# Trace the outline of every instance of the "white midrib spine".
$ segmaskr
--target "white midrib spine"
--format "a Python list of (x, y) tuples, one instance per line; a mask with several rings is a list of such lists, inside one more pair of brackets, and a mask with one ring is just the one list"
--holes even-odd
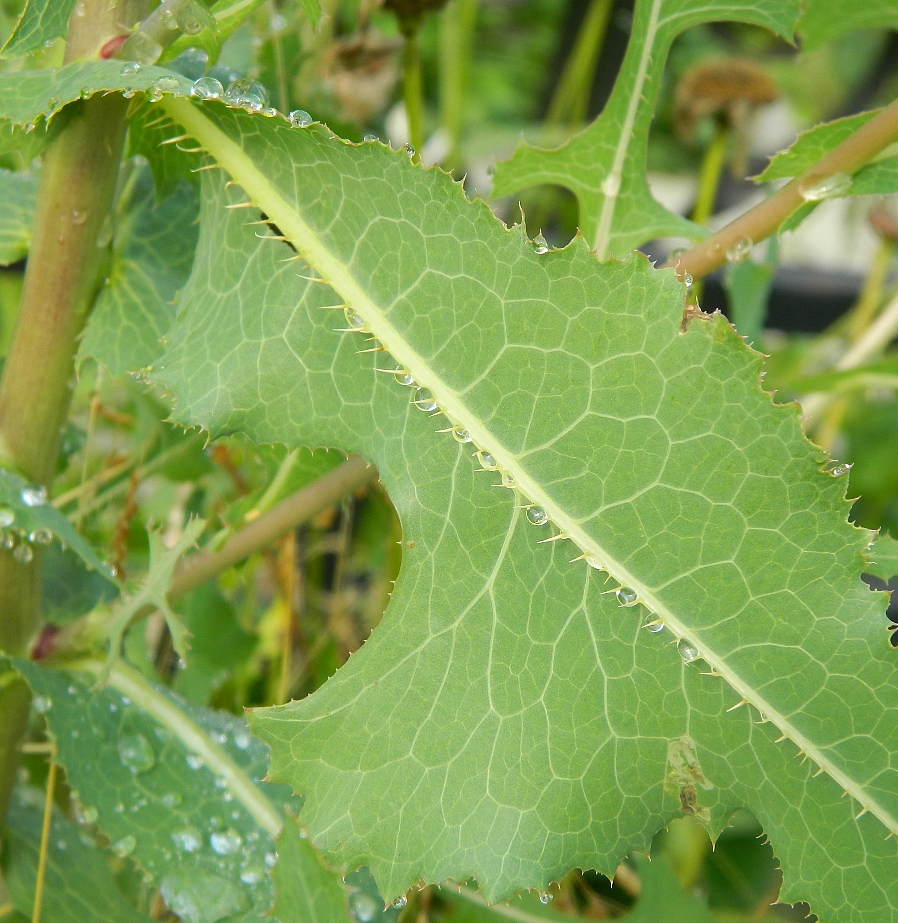
[(639, 105), (651, 60), (658, 27), (660, 11), (663, 0), (654, 0), (652, 6), (637, 73), (632, 90), (625, 118), (616, 147), (611, 169), (604, 181), (610, 184), (610, 190), (604, 194), (595, 240), (594, 249), (600, 260), (606, 258), (610, 239), (611, 227), (618, 199), (624, 164), (632, 135)]
[[(171, 732), (185, 748), (202, 759), (207, 767), (226, 782), (226, 788), (249, 812), (258, 824), (274, 839), (279, 835), (283, 822), (276, 809), (255, 784), (224, 750), (219, 746), (175, 704), (152, 687), (136, 672), (119, 662), (110, 669), (108, 684), (130, 698), (136, 707), (150, 715)], [(105, 666), (99, 661), (84, 661), (74, 665), (99, 677)]]
[[(358, 284), (345, 264), (333, 254), (238, 144), (202, 115), (195, 106), (185, 100), (171, 99), (162, 104), (233, 177), (323, 279), (365, 322), (366, 328), (413, 377), (419, 385), (430, 390), (443, 413), (454, 423), (467, 430), (476, 446), (492, 455), (501, 470), (509, 473), (530, 503), (543, 507), (552, 522), (585, 553), (598, 559), (619, 584), (636, 590), (639, 600), (679, 639), (685, 639), (696, 647), (704, 661), (733, 688), (740, 698), (754, 707), (771, 722), (866, 811), (876, 816), (893, 833), (898, 834), (898, 819), (866, 793), (858, 782), (843, 772), (812, 742), (751, 687), (721, 657), (704, 647), (701, 640), (642, 583), (623, 566), (611, 561), (602, 547), (534, 482), (520, 466), (519, 459), (502, 446), (465, 405), (454, 390), (434, 374), (429, 365), (391, 324), (383, 311)], [(661, 2), (656, 0), (653, 18)]]

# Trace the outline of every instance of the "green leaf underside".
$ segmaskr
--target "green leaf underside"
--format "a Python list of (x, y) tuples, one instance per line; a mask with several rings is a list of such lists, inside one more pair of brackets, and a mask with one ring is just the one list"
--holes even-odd
[(147, 170), (138, 180), (139, 185), (130, 208), (118, 219), (108, 279), (94, 306), (80, 345), (79, 356), (95, 356), (115, 375), (150, 365), (164, 349), (160, 340), (173, 320), (175, 296), (189, 274), (197, 235), (197, 198), (193, 187), (182, 184), (169, 196), (158, 202)]
[[(99, 558), (92, 547), (74, 528), (65, 516), (53, 506), (19, 475), (12, 471), (0, 469), (0, 507), (13, 514), (13, 522), (5, 531), (13, 533), (20, 544), (36, 531), (47, 530), (66, 547), (72, 550), (88, 568), (106, 573), (109, 569)], [(26, 501), (26, 497), (31, 498), (32, 506)]]
[(69, 18), (77, 0), (27, 0), (14, 31), (0, 52), (5, 57), (22, 55), (39, 49), (46, 43), (65, 36)]
[(637, 0), (627, 52), (611, 96), (599, 118), (557, 150), (541, 150), (522, 143), (509, 160), (496, 165), (492, 195), (503, 196), (540, 183), (565, 186), (576, 195), (580, 208), (579, 228), (589, 244), (600, 255), (622, 255), (650, 239), (663, 236), (699, 236), (702, 229), (665, 209), (652, 197), (645, 177), (647, 140), (671, 42), (685, 29), (706, 21), (735, 20), (761, 26), (788, 38), (798, 14), (798, 0), (757, 0), (751, 4), (719, 0)]
[(37, 176), (30, 171), (18, 172), (0, 170), (0, 266), (7, 266), (24, 258), (27, 254), (30, 242), (32, 220), (37, 192)]
[[(116, 887), (111, 869), (99, 848), (82, 840), (79, 827), (64, 818), (54, 809), (49, 836), (41, 918), (46, 923), (67, 923), (76, 919), (85, 923), (150, 923), (150, 918), (130, 906)], [(33, 789), (20, 790), (15, 793), (5, 824), (4, 878), (13, 908), (30, 918), (33, 908), (43, 814), (43, 793)]]
[[(115, 851), (129, 855), (152, 878), (170, 907), (187, 923), (207, 923), (252, 909), (264, 914), (275, 897), (269, 870), (275, 863), (275, 842), (283, 823), (282, 806), (290, 794), (280, 786), (258, 783), (266, 768), (267, 749), (251, 736), (243, 719), (190, 706), (121, 664), (113, 668), (106, 688), (94, 689), (102, 664), (89, 661), (72, 671), (50, 670), (25, 661), (15, 664), (30, 685), (44, 714), (70, 785), (84, 807), (96, 812), (96, 823), (109, 837)], [(327, 894), (332, 896), (340, 877), (324, 871), (311, 849), (284, 861), (284, 872), (317, 880), (327, 874)], [(314, 862), (314, 869), (292, 864)]]
[[(284, 122), (175, 100), (162, 104), (242, 185), (258, 208), (221, 208), (247, 201), (240, 189), (206, 188), (197, 261), (156, 377), (175, 397), (175, 419), (219, 434), (240, 429), (256, 440), (336, 446), (361, 453), (377, 465), (403, 523), (406, 551), (389, 612), (364, 648), (319, 691), (301, 702), (256, 713), (252, 726), (272, 745), (272, 775), (307, 796), (302, 820), (331, 861), (346, 868), (369, 864), (388, 900), (417, 880), (476, 877), (489, 901), (559, 878), (573, 866), (609, 869), (678, 811), (680, 786), (694, 783), (716, 831), (737, 806), (750, 805), (771, 837), (786, 871), (786, 900), (805, 899), (843, 919), (895, 920), (885, 888), (895, 869), (898, 792), (892, 760), (898, 734), (889, 716), (898, 698), (883, 619), (884, 597), (871, 594), (859, 579), (869, 535), (846, 524), (845, 484), (819, 472), (825, 456), (802, 437), (796, 406), (774, 407), (758, 385), (760, 363), (719, 316), (680, 328), (684, 292), (672, 273), (653, 271), (643, 259), (599, 265), (581, 242), (542, 256), (437, 171), (423, 171), (378, 144), (345, 145), (321, 128), (291, 129)], [(521, 493), (505, 492), (443, 428), (458, 423), (521, 485)], [(338, 293), (302, 279), (306, 268), (285, 244), (256, 237), (260, 207)], [(367, 338), (333, 331), (346, 325), (342, 312), (320, 310), (347, 300), (390, 353), (356, 354)], [(398, 363), (433, 392), (445, 415), (422, 414), (388, 370)], [(642, 630), (644, 608), (619, 609), (612, 590), (629, 585), (668, 628), (658, 636)], [(556, 527), (577, 540), (536, 544), (556, 531), (527, 523), (525, 497), (545, 508)], [(687, 637), (723, 679), (679, 660), (670, 640)], [(613, 578), (571, 560), (582, 551), (605, 563)], [(726, 714), (743, 697), (754, 705)]]
[(878, 536), (874, 544), (871, 554), (871, 560), (865, 568), (865, 572), (886, 581), (898, 576), (898, 542), (890, 535), (883, 533)]
[(798, 31), (803, 40), (802, 48), (810, 51), (846, 33), (860, 29), (881, 28), (898, 28), (898, 0), (866, 0), (862, 3), (858, 3), (853, 0), (807, 0), (798, 27)]

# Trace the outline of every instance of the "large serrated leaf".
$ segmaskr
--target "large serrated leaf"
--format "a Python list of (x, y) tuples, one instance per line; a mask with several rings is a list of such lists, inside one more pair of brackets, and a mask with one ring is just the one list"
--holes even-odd
[(21, 55), (38, 50), (47, 43), (65, 36), (69, 18), (76, 4), (76, 0), (26, 0), (18, 22), (12, 34), (0, 52), (3, 57)]
[(580, 205), (579, 227), (585, 238), (600, 256), (621, 255), (657, 236), (697, 236), (701, 229), (662, 207), (652, 196), (645, 177), (648, 136), (670, 44), (683, 30), (706, 21), (734, 20), (762, 26), (788, 38), (798, 16), (798, 0), (637, 0), (627, 53), (610, 98), (601, 115), (592, 124), (556, 150), (541, 150), (522, 143), (509, 160), (496, 165), (493, 194), (501, 197), (537, 184), (556, 184), (572, 190)]
[[(319, 691), (301, 702), (255, 714), (254, 727), (273, 747), (272, 775), (307, 796), (303, 818), (316, 842), (337, 865), (370, 865), (388, 899), (416, 881), (476, 876), (489, 901), (558, 878), (573, 866), (610, 868), (680, 810), (682, 794), (718, 831), (734, 808), (749, 805), (771, 836), (786, 873), (786, 900), (806, 899), (842, 920), (895, 920), (887, 889), (896, 866), (898, 795), (890, 754), (898, 750), (898, 730), (888, 716), (898, 705), (894, 660), (884, 632), (884, 599), (859, 580), (869, 535), (846, 523), (845, 483), (820, 472), (824, 454), (804, 440), (796, 406), (775, 407), (758, 385), (760, 362), (721, 317), (701, 318), (682, 329), (683, 289), (671, 272), (655, 272), (643, 258), (599, 264), (581, 243), (538, 256), (518, 229), (507, 230), (439, 171), (424, 171), (377, 144), (348, 145), (318, 127), (292, 129), (282, 121), (174, 100), (162, 105), (244, 186), (256, 208), (236, 189), (206, 188), (197, 261), (157, 376), (176, 399), (175, 418), (219, 433), (242, 430), (258, 440), (342, 446), (375, 461), (403, 522), (405, 558), (388, 613), (365, 647)], [(256, 237), (260, 208), (333, 289), (308, 281), (287, 244)], [(429, 415), (430, 395), (412, 396), (389, 371), (397, 364), (430, 391), (443, 414)], [(519, 489), (508, 492), (470, 456), (478, 445)], [(537, 545), (557, 530), (530, 525), (546, 517), (566, 539)], [(375, 339), (333, 330), (360, 326)], [(320, 309), (347, 302), (350, 316)], [(382, 342), (390, 352), (357, 354)]]
[(898, 0), (865, 0), (861, 3), (850, 0), (806, 0), (798, 29), (803, 41), (803, 47), (807, 50), (812, 50), (844, 34), (859, 29), (882, 28), (898, 29)]
[[(117, 854), (133, 858), (160, 890), (167, 903), (186, 923), (210, 923), (251, 909), (263, 914), (271, 906), (275, 892), (269, 872), (276, 862), (276, 840), (284, 824), (283, 807), (290, 795), (281, 787), (259, 783), (265, 771), (266, 748), (250, 735), (243, 719), (190, 706), (170, 693), (151, 684), (125, 665), (114, 666), (106, 688), (94, 688), (103, 666), (89, 661), (70, 671), (46, 669), (30, 662), (15, 663), (34, 693), (36, 706), (45, 716), (72, 791), (110, 840)], [(328, 908), (337, 894), (336, 913), (346, 904), (338, 876), (321, 868), (313, 850), (293, 851), (284, 861), (283, 875), (297, 875), (323, 889), (318, 901)]]

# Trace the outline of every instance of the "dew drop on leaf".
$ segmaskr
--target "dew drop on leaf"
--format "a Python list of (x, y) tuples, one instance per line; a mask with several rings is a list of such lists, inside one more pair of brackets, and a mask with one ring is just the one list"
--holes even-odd
[(549, 246), (542, 233), (540, 233), (532, 240), (532, 246), (535, 253), (539, 255), (546, 254), (549, 250)]
[(118, 742), (117, 747), (120, 760), (132, 773), (139, 773), (147, 771), (155, 765), (155, 756), (151, 744), (142, 734), (129, 734), (121, 737)]
[(369, 143), (378, 141), (378, 137), (373, 134), (366, 134), (362, 140)]
[(539, 900), (542, 905), (548, 905), (552, 899), (552, 895), (547, 892), (541, 892), (539, 895)]
[(410, 372), (404, 369), (401, 366), (396, 368), (396, 379), (402, 386), (413, 386), (415, 383), (414, 379)]
[(371, 895), (362, 891), (355, 891), (350, 894), (348, 901), (349, 911), (354, 920), (358, 923), (369, 923), (373, 920), (380, 910), (377, 900)]
[(396, 898), (392, 901), (391, 906), (396, 909), (400, 909), (404, 908), (407, 904), (407, 897), (403, 895)]
[(363, 318), (357, 313), (347, 308), (345, 312), (346, 321), (352, 329), (357, 330), (363, 329), (365, 325)]
[(152, 87), (157, 90), (163, 92), (177, 90), (179, 89), (180, 83), (177, 77), (169, 75), (162, 75), (153, 82)]
[(419, 409), (425, 412), (431, 412), (436, 410), (438, 406), (436, 401), (433, 397), (432, 393), (426, 388), (418, 388), (415, 392), (413, 402)]
[(298, 109), (290, 112), (288, 118), (289, 123), (293, 126), (303, 128), (311, 124), (313, 120), (310, 114), (304, 110)]
[(646, 617), (644, 626), (647, 630), (653, 633), (659, 633), (664, 630), (664, 625), (662, 621), (651, 614)]
[(31, 544), (23, 543), (16, 546), (12, 553), (13, 559), (17, 562), (23, 564), (28, 564), (33, 560), (34, 554)]
[(489, 453), (484, 451), (477, 452), (477, 457), (483, 469), (488, 470), (497, 470), (498, 466), (493, 456)]
[(250, 746), (251, 740), (251, 734), (247, 731), (238, 731), (234, 737), (234, 743), (238, 749), (245, 750)]
[(0, 547), (9, 550), (15, 546), (16, 542), (16, 537), (14, 533), (10, 532), (0, 533)]
[(239, 877), (242, 882), (250, 886), (255, 885), (261, 882), (265, 876), (265, 872), (261, 869), (256, 867), (251, 866), (242, 870)]
[(460, 443), (468, 443), (472, 441), (472, 438), (467, 430), (459, 426), (455, 426), (452, 430), (453, 438)]
[(627, 607), (635, 605), (638, 600), (638, 594), (631, 587), (622, 586), (616, 590), (616, 596), (620, 605)]
[(125, 858), (133, 852), (137, 844), (136, 838), (129, 834), (113, 843), (111, 847), (116, 856), (120, 858)]
[(162, 803), (167, 807), (172, 808), (181, 804), (183, 800), (182, 796), (178, 793), (168, 793), (163, 795), (161, 799)]
[(141, 63), (132, 61), (123, 65), (120, 71), (120, 77), (128, 77), (137, 75), (141, 69)]
[(15, 521), (15, 514), (13, 510), (7, 507), (0, 507), (0, 528), (7, 528), (13, 525)]
[(210, 835), (210, 844), (214, 852), (221, 856), (230, 855), (237, 852), (241, 847), (243, 842), (241, 837), (237, 832), (232, 829), (214, 833)]
[(531, 524), (541, 526), (547, 524), (549, 520), (548, 514), (546, 512), (541, 506), (532, 506), (527, 509), (526, 514), (528, 520)]
[(594, 556), (589, 555), (585, 559), (586, 563), (588, 564), (590, 568), (598, 570), (605, 570), (604, 566), (600, 560)]
[(190, 92), (193, 97), (204, 100), (221, 98), (224, 91), (222, 84), (215, 77), (204, 76), (196, 80), (193, 84)]
[(814, 202), (846, 194), (852, 186), (852, 176), (843, 172), (838, 172), (829, 176), (803, 183), (799, 187), (800, 195), (808, 202)]
[(198, 851), (202, 845), (202, 838), (200, 832), (196, 829), (192, 827), (186, 827), (171, 834), (172, 840), (179, 851), (190, 853)]
[(40, 528), (30, 533), (29, 537), (29, 541), (33, 543), (45, 546), (51, 544), (53, 537), (53, 533), (48, 528)]
[(700, 659), (701, 655), (695, 645), (685, 639), (682, 639), (678, 642), (677, 649), (680, 656), (683, 661), (688, 664)]
[(40, 714), (46, 713), (52, 706), (52, 700), (46, 696), (34, 696), (33, 703), (34, 710)]
[(202, 758), (196, 754), (191, 753), (186, 756), (186, 761), (189, 767), (194, 770), (200, 769), (205, 764)]
[(27, 485), (20, 490), (20, 498), (25, 505), (31, 507), (38, 507), (47, 503), (47, 496), (46, 489), (41, 485)]
[(833, 461), (831, 461), (824, 466), (823, 471), (833, 477), (837, 478), (846, 475), (851, 469), (852, 465), (848, 463), (844, 463)]
[(729, 262), (734, 263), (740, 263), (745, 261), (749, 256), (754, 245), (752, 239), (743, 237), (734, 242), (726, 251), (726, 257)]

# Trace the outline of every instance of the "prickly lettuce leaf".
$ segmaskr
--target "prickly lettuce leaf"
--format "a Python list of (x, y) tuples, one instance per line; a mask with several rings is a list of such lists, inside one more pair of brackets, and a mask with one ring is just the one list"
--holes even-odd
[[(283, 807), (294, 801), (285, 788), (261, 783), (267, 760), (266, 748), (250, 734), (242, 718), (190, 706), (167, 691), (148, 682), (127, 665), (115, 665), (104, 688), (96, 687), (103, 665), (90, 660), (69, 671), (47, 669), (24, 660), (15, 664), (30, 686), (57, 747), (57, 759), (85, 813), (108, 836), (114, 852), (137, 863), (185, 923), (207, 923), (252, 910), (264, 915), (276, 895), (270, 872), (277, 859), (276, 841), (284, 822)], [(308, 878), (324, 891), (318, 899), (327, 907), (341, 889), (339, 876), (322, 868), (313, 849), (303, 849), (280, 857), (282, 875)]]
[(14, 30), (0, 52), (3, 57), (9, 57), (21, 55), (38, 50), (46, 43), (65, 36), (69, 17), (74, 9), (76, 0), (27, 0)]
[(24, 258), (27, 254), (30, 243), (32, 221), (37, 192), (37, 175), (31, 171), (16, 172), (0, 169), (0, 266), (7, 266)]
[(163, 349), (161, 341), (174, 316), (174, 300), (190, 271), (197, 234), (196, 221), (198, 202), (194, 187), (180, 183), (169, 196), (158, 202), (149, 170), (139, 170), (132, 178), (131, 194), (117, 219), (107, 279), (96, 301), (85, 329), (79, 352), (81, 357), (92, 356), (102, 361), (113, 375), (151, 365)]
[(753, 0), (749, 3), (724, 0), (637, 0), (627, 53), (605, 109), (593, 123), (556, 150), (541, 150), (522, 142), (510, 159), (496, 166), (493, 193), (498, 196), (509, 195), (530, 186), (547, 183), (563, 186), (575, 193), (580, 207), (579, 229), (590, 246), (602, 257), (612, 254), (620, 256), (652, 238), (671, 235), (698, 236), (700, 229), (662, 207), (651, 195), (645, 176), (648, 135), (671, 42), (685, 29), (706, 21), (732, 20), (760, 25), (788, 39), (798, 15), (798, 0)]
[[(76, 918), (84, 923), (150, 923), (151, 918), (131, 907), (116, 887), (108, 853), (104, 854), (77, 825), (67, 820), (54, 808), (52, 814), (43, 891), (42, 919), (47, 923), (66, 923)], [(33, 910), (44, 808), (43, 793), (31, 788), (22, 788), (15, 792), (6, 820), (3, 865), (4, 880), (9, 892), (12, 908), (29, 917)]]
[(865, 568), (865, 572), (886, 581), (898, 576), (898, 542), (893, 537), (886, 533), (882, 533), (876, 538), (871, 554), (871, 560)]
[(803, 39), (802, 47), (807, 50), (812, 50), (842, 35), (855, 30), (877, 28), (898, 29), (898, 0), (866, 0), (862, 3), (858, 3), (853, 0), (806, 0), (797, 31)]
[[(859, 580), (870, 535), (848, 525), (845, 483), (820, 471), (826, 457), (803, 437), (796, 406), (775, 407), (759, 386), (760, 361), (719, 315), (682, 326), (683, 289), (670, 271), (655, 271), (643, 257), (600, 265), (581, 242), (538, 256), (519, 229), (507, 230), (439, 171), (424, 171), (378, 144), (346, 145), (318, 126), (292, 130), (284, 121), (174, 100), (163, 104), (244, 188), (207, 178), (196, 262), (155, 378), (172, 394), (175, 420), (218, 434), (242, 430), (257, 440), (342, 447), (375, 462), (403, 523), (404, 558), (390, 608), (366, 645), (322, 689), (302, 701), (256, 713), (251, 724), (272, 747), (272, 776), (307, 796), (302, 820), (331, 862), (346, 867), (369, 865), (388, 900), (418, 880), (476, 877), (488, 901), (559, 878), (574, 866), (610, 869), (687, 804), (717, 832), (738, 805), (751, 806), (775, 844), (786, 874), (786, 900), (810, 899), (817, 912), (864, 921), (895, 919), (886, 888), (895, 865), (898, 788), (889, 783), (898, 730), (887, 717), (898, 704), (893, 655), (881, 631), (885, 601)], [(391, 372), (397, 364), (431, 392), (442, 413), (428, 413), (429, 395), (414, 396)], [(497, 489), (499, 473), (481, 470), (474, 447), (487, 451), (519, 490)], [(284, 243), (257, 237), (261, 209), (312, 266)], [(699, 650), (705, 663), (687, 663), (677, 654), (677, 638)], [(626, 585), (645, 605), (620, 608), (614, 590)], [(661, 634), (644, 630), (645, 619), (665, 625)], [(579, 559), (584, 554), (607, 568), (607, 575)], [(573, 538), (537, 544), (559, 532)]]

